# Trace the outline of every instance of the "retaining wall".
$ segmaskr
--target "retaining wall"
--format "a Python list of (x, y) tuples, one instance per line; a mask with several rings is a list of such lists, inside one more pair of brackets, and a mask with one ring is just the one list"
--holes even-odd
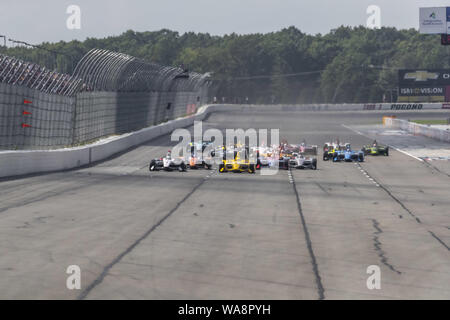
[(419, 135), (435, 139), (441, 141), (450, 143), (450, 130), (445, 130), (436, 128), (429, 126), (407, 121), (407, 120), (387, 118), (385, 121), (385, 126), (387, 127), (404, 130), (415, 135)]

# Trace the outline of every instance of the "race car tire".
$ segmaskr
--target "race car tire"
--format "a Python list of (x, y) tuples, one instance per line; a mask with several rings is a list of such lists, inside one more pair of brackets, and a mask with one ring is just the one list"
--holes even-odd
[(209, 170), (210, 170), (212, 166), (209, 164), (205, 163), (205, 168)]
[(220, 164), (219, 167), (219, 173), (224, 173), (225, 172), (225, 168), (223, 164)]
[(256, 170), (255, 169), (255, 164), (254, 166), (253, 164), (249, 166), (248, 172), (253, 174), (253, 172), (254, 174)]
[(315, 170), (317, 169), (317, 159), (314, 159), (312, 165), (312, 169)]
[(187, 167), (186, 167), (185, 163), (181, 163), (178, 168), (179, 171), (181, 172), (185, 172)]
[(156, 161), (152, 160), (149, 165), (149, 171), (156, 171)]
[(386, 148), (384, 155), (387, 156), (389, 156), (389, 148)]

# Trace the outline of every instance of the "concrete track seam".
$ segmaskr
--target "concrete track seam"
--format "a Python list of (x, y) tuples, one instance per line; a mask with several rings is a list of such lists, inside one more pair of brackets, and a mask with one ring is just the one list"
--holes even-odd
[[(421, 223), (421, 220), (413, 213), (397, 198), (383, 185), (375, 179), (372, 178), (379, 186), (382, 189), (396, 202), (410, 215), (417, 221), (415, 222)], [(358, 166), (363, 169), (367, 176), (371, 177), (363, 167), (358, 162)]]
[(450, 174), (448, 174), (444, 172), (443, 172), (438, 168), (431, 163), (425, 159), (422, 161), (431, 169), (433, 169), (437, 171), (437, 172), (447, 176), (448, 177), (450, 177)]
[(302, 223), (303, 230), (304, 232), (308, 250), (310, 256), (316, 283), (318, 292), (319, 300), (325, 299), (325, 293), (324, 295), (325, 290), (323, 286), (317, 262), (312, 245), (312, 242), (310, 236), (309, 231), (307, 227), (305, 218), (303, 213), (299, 194), (297, 189), (296, 184), (294, 177), (291, 172), (291, 168), (290, 167), (288, 173), (291, 173), (292, 181), (291, 183), (293, 187), (296, 198), (299, 213)]
[(431, 231), (427, 231), (439, 242), (449, 251), (450, 251), (450, 248), (437, 236)]
[(377, 251), (382, 263), (386, 265), (389, 269), (397, 273), (397, 274), (401, 274), (401, 272), (396, 269), (393, 265), (389, 263), (384, 251), (382, 249), (382, 244), (379, 238), (379, 235), (383, 232), (377, 220), (373, 219), (372, 218), (373, 227), (375, 228), (376, 232), (374, 232), (374, 238), (373, 236), (375, 250)]
[(149, 229), (140, 237), (126, 249), (115, 258), (106, 266), (104, 268), (101, 274), (87, 287), (80, 294), (77, 298), (77, 300), (82, 300), (86, 298), (90, 292), (102, 282), (108, 273), (115, 265), (121, 261), (123, 257), (129, 253), (138, 245), (145, 239), (158, 227), (166, 220), (176, 211), (177, 211), (182, 204), (200, 187), (209, 179), (204, 177), (187, 195), (176, 204), (174, 208), (173, 208), (155, 224)]
[[(375, 180), (374, 180), (381, 189), (382, 189), (396, 202), (410, 215), (415, 219), (417, 223), (422, 224), (421, 220), (415, 215), (397, 198), (383, 185), (377, 181)], [(449, 248), (442, 239), (441, 239), (432, 232), (428, 230), (427, 230), (433, 238), (434, 238), (448, 250), (449, 250)], [(362, 167), (358, 162), (358, 166), (362, 168)]]

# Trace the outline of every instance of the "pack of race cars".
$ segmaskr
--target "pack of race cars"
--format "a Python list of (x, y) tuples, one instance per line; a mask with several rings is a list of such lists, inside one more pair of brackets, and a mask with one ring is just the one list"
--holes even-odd
[[(220, 173), (231, 172), (235, 172), (239, 173), (243, 172), (254, 173), (262, 168), (275, 168), (287, 170), (291, 169), (309, 169), (316, 170), (318, 166), (318, 145), (308, 145), (304, 142), (300, 144), (289, 144), (285, 140), (279, 145), (268, 146), (250, 147), (238, 144), (227, 146), (214, 147), (211, 142), (200, 141), (195, 143), (190, 143), (186, 149), (187, 156), (183, 157), (173, 157), (170, 149), (165, 157), (158, 158), (150, 160), (149, 171), (157, 171), (161, 170), (168, 171), (177, 171), (184, 172), (188, 169), (211, 169), (214, 163), (218, 164), (218, 169)], [(363, 146), (360, 150), (353, 150), (350, 143), (341, 143), (337, 140), (336, 142), (328, 142), (324, 144), (322, 160), (336, 162), (363, 162), (367, 155), (377, 156), (378, 155), (389, 156), (389, 146), (381, 145), (375, 141), (370, 145)]]

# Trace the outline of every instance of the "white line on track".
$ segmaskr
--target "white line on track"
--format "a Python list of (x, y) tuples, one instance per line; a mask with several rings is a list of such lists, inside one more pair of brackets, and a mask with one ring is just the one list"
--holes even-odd
[(422, 162), (424, 161), (424, 160), (413, 155), (405, 151), (400, 149), (393, 146), (389, 146), (393, 149), (411, 157)]
[[(391, 145), (388, 146), (393, 149), (411, 157), (422, 162), (424, 161), (424, 160), (417, 157), (405, 151)], [(373, 139), (372, 138), (364, 134), (359, 131), (352, 128), (344, 124), (340, 124), (344, 127), (358, 134), (368, 138), (371, 139)]]
[(380, 186), (377, 181), (373, 178), (362, 168), (360, 163), (355, 163), (358, 167), (361, 173), (373, 183), (378, 187), (380, 187)]

